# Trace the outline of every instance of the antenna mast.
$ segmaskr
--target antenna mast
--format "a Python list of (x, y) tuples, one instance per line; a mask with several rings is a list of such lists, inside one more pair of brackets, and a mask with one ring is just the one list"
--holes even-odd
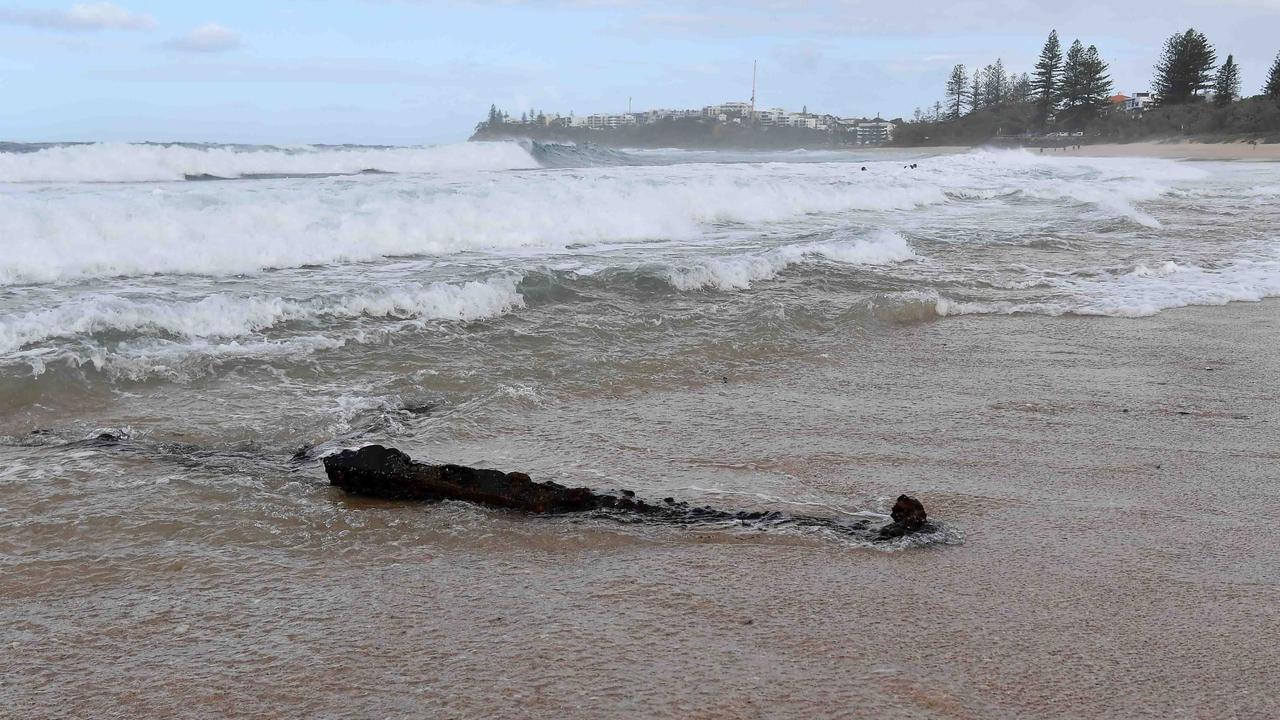
[(750, 102), (751, 108), (751, 117), (754, 121), (755, 113), (756, 91), (757, 66), (758, 62), (757, 60), (753, 60), (753, 71), (752, 90)]

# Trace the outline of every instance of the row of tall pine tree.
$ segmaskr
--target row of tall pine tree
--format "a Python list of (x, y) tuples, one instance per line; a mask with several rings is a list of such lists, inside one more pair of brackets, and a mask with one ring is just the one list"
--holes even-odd
[[(1000, 59), (970, 75), (965, 65), (959, 64), (952, 69), (945, 86), (945, 101), (936, 103), (930, 114), (917, 110), (915, 119), (936, 122), (959, 119), (967, 114), (1010, 104), (1031, 104), (1034, 108), (1034, 123), (1044, 129), (1051, 125), (1074, 130), (1082, 128), (1110, 107), (1113, 88), (1108, 66), (1094, 44), (1086, 47), (1077, 38), (1064, 54), (1058, 34), (1055, 29), (1049, 35), (1032, 74), (1009, 74)], [(1190, 29), (1168, 38), (1156, 68), (1151, 88), (1163, 106), (1202, 102), (1211, 97), (1214, 105), (1226, 106), (1240, 99), (1242, 84), (1239, 67), (1230, 53), (1219, 67), (1215, 48), (1203, 33)], [(1261, 94), (1280, 101), (1280, 55), (1276, 56)]]

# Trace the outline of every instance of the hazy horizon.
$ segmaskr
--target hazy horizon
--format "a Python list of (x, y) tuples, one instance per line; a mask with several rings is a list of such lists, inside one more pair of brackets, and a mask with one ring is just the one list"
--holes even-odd
[(171, 141), (236, 143), (427, 144), (465, 140), (492, 102), (516, 115), (527, 109), (584, 114), (660, 107), (682, 108), (749, 98), (752, 59), (759, 59), (758, 105), (862, 116), (906, 117), (941, 98), (946, 75), (955, 63), (981, 67), (1001, 57), (1009, 71), (1029, 72), (1047, 33), (1055, 27), (1066, 44), (1075, 38), (1097, 46), (1111, 66), (1117, 92), (1146, 91), (1164, 38), (1191, 25), (1207, 34), (1223, 60), (1229, 52), (1241, 66), (1246, 96), (1257, 92), (1280, 44), (1270, 31), (1280, 20), (1280, 1), (1138, 3), (1113, 8), (1094, 1), (1068, 10), (1046, 2), (946, 3), (929, 10), (859, 2), (635, 2), (631, 0), (459, 0), (452, 2), (322, 0), (305, 3), (168, 3), (142, 0), (107, 3), (31, 2), (0, 4), (0, 80), (6, 89), (0, 139), (21, 142), (92, 141)]

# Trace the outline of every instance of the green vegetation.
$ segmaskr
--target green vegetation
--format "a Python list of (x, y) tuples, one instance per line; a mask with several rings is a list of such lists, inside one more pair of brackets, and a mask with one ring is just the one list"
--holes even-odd
[(1268, 143), (1280, 142), (1280, 103), (1262, 95), (1221, 106), (1205, 102), (1176, 105), (1165, 104), (1140, 115), (1132, 116), (1125, 113), (1114, 113), (1102, 118), (1090, 126), (1088, 133), (1090, 142), (1127, 142), (1181, 138), (1203, 142), (1226, 142), (1252, 140)]
[(1172, 35), (1167, 41), (1156, 71), (1153, 88), (1163, 104), (1178, 105), (1201, 100), (1203, 92), (1211, 88), (1213, 83), (1213, 70), (1216, 63), (1216, 52), (1205, 36), (1189, 28), (1185, 33)]
[(595, 131), (582, 127), (562, 127), (539, 124), (524, 125), (500, 122), (478, 126), (471, 140), (531, 139), (542, 142), (568, 142), (630, 148), (653, 148), (676, 147), (692, 149), (817, 149), (834, 147), (833, 135), (826, 130), (780, 127), (763, 129), (748, 125), (721, 123), (695, 118), (661, 119), (647, 124), (615, 128), (606, 131)]
[(1060, 106), (1056, 117), (1058, 126), (1074, 131), (1082, 130), (1109, 108), (1112, 84), (1107, 73), (1108, 65), (1102, 61), (1096, 47), (1092, 45), (1086, 50), (1080, 41), (1076, 40), (1068, 51), (1062, 73), (1062, 79), (1056, 93)]
[(975, 145), (984, 143), (998, 137), (1023, 136), (1035, 133), (1038, 126), (1035, 116), (1035, 107), (1032, 102), (995, 105), (974, 110), (955, 120), (936, 120), (928, 116), (923, 116), (918, 120), (900, 125), (895, 130), (894, 144), (902, 146), (932, 146)]
[[(1153, 95), (1133, 99), (1114, 96), (1109, 67), (1098, 48), (1075, 39), (1065, 52), (1056, 29), (1049, 33), (1032, 73), (1008, 72), (1001, 58), (971, 73), (964, 64), (955, 65), (947, 76), (943, 100), (926, 109), (916, 109), (912, 122), (895, 119), (893, 144), (903, 146), (977, 145), (988, 143), (1016, 145), (1057, 145), (1185, 138), (1203, 141), (1257, 140), (1280, 143), (1280, 54), (1275, 58), (1260, 96), (1243, 98), (1240, 67), (1230, 53), (1219, 67), (1216, 50), (1205, 35), (1192, 28), (1167, 38), (1152, 79)], [(490, 106), (488, 120), (478, 125), (473, 139), (531, 138), (536, 140), (586, 142), (625, 147), (752, 148), (770, 149), (840, 147), (853, 143), (849, 128), (828, 122), (829, 129), (771, 126), (748, 122), (720, 122), (700, 116), (674, 117), (594, 131), (530, 109), (517, 120), (495, 106)]]
[(1224, 107), (1240, 100), (1241, 84), (1238, 67), (1234, 62), (1233, 55), (1228, 55), (1227, 60), (1218, 71), (1215, 78), (1213, 102), (1216, 107)]
[(970, 93), (966, 65), (959, 64), (954, 67), (946, 88), (948, 115), (947, 119), (953, 121), (959, 119), (964, 113), (964, 109)]
[(1280, 54), (1276, 57), (1261, 96), (1242, 99), (1241, 71), (1232, 54), (1218, 67), (1216, 51), (1205, 35), (1192, 29), (1171, 36), (1165, 44), (1151, 83), (1157, 102), (1141, 107), (1127, 107), (1112, 98), (1113, 87), (1108, 67), (1097, 48), (1075, 40), (1064, 55), (1056, 29), (1049, 34), (1031, 76), (1008, 76), (1000, 59), (969, 78), (964, 64), (953, 67), (945, 86), (945, 100), (929, 111), (916, 110), (914, 121), (897, 127), (895, 145), (972, 145), (990, 142), (1017, 144), (1074, 144), (1084, 142), (1126, 142), (1147, 139), (1186, 138), (1213, 141), (1256, 139), (1280, 143)]
[(1035, 122), (1040, 125), (1045, 125), (1056, 112), (1058, 99), (1057, 90), (1061, 74), (1063, 58), (1059, 38), (1055, 28), (1050, 34), (1035, 68), (1035, 81), (1033, 86), (1036, 102)]
[(1264, 95), (1280, 104), (1280, 54), (1278, 54), (1270, 70), (1268, 79), (1263, 91)]

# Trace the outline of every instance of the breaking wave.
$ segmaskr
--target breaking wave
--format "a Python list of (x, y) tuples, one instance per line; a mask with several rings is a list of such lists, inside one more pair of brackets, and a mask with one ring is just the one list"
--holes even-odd
[(12, 353), (25, 347), (57, 338), (85, 338), (111, 333), (130, 335), (156, 335), (187, 339), (233, 338), (257, 333), (288, 322), (321, 323), (326, 320), (365, 317), (433, 320), (466, 322), (499, 316), (525, 305), (523, 297), (517, 292), (518, 277), (512, 276), (482, 282), (414, 284), (337, 297), (298, 301), (275, 297), (244, 297), (218, 293), (193, 302), (170, 302), (103, 296), (62, 305), (56, 308), (0, 318), (0, 354)]
[(961, 301), (935, 295), (936, 312), (940, 316), (979, 314), (1007, 314), (1072, 315), (1132, 318), (1152, 316), (1164, 310), (1193, 306), (1214, 306), (1237, 302), (1255, 302), (1280, 295), (1280, 261), (1266, 258), (1241, 258), (1216, 268), (1168, 262), (1153, 267), (1141, 264), (1127, 272), (1109, 277), (1074, 277), (1051, 279), (1048, 284), (1056, 290), (1050, 297), (1032, 302), (998, 301)]
[(415, 148), (325, 147), (301, 146), (288, 148), (199, 145), (100, 143), (46, 147), (29, 153), (0, 152), (0, 183), (155, 182), (279, 175), (342, 175), (373, 171), (392, 173), (453, 173), (538, 167), (528, 149), (516, 143), (473, 143)]
[(282, 339), (214, 339), (198, 338), (180, 342), (147, 339), (121, 344), (113, 349), (97, 346), (74, 348), (40, 348), (9, 355), (6, 360), (25, 363), (34, 378), (58, 368), (75, 370), (90, 368), (116, 378), (138, 381), (160, 378), (183, 380), (208, 375), (221, 365), (232, 362), (300, 362), (318, 353), (345, 348), (351, 338), (335, 338), (319, 333)]
[(885, 231), (872, 239), (852, 241), (831, 241), (807, 244), (794, 244), (763, 252), (709, 259), (695, 265), (671, 268), (665, 277), (673, 287), (683, 291), (703, 289), (740, 290), (749, 288), (752, 283), (771, 279), (790, 266), (806, 261), (821, 260), (850, 265), (883, 265), (919, 259), (902, 235)]
[(699, 240), (729, 224), (765, 225), (825, 213), (905, 209), (948, 201), (938, 186), (904, 181), (855, 184), (841, 171), (808, 185), (788, 176), (763, 176), (752, 167), (740, 166), (707, 173), (697, 169), (642, 168), (596, 169), (589, 177), (560, 173), (470, 185), (465, 189), (414, 185), (391, 192), (379, 187), (349, 187), (334, 193), (292, 188), (256, 189), (221, 185), (214, 193), (196, 189), (76, 193), (53, 202), (47, 195), (31, 192), (0, 194), (0, 236), (13, 239), (23, 251), (0, 255), (0, 285), (161, 274), (232, 275), (284, 268), (369, 261), (385, 257), (440, 256), (466, 252), (502, 253), (530, 249), (554, 250), (574, 246), (657, 240)]
[(535, 141), (529, 141), (520, 144), (527, 148), (530, 155), (544, 168), (575, 168), (640, 164), (640, 160), (631, 154), (615, 149), (591, 144), (555, 143), (543, 143)]

